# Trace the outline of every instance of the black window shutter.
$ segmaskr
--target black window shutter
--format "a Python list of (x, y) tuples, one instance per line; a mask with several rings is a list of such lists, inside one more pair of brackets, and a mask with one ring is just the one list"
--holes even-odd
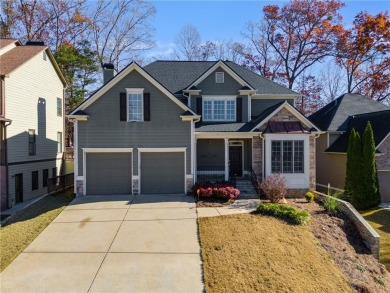
[(196, 104), (196, 112), (198, 115), (202, 115), (202, 97), (197, 97)]
[(238, 122), (242, 122), (242, 97), (237, 97), (236, 104), (237, 109), (236, 110), (236, 121)]
[(144, 121), (151, 121), (150, 108), (150, 93), (144, 93)]
[(126, 97), (126, 93), (120, 93), (120, 121), (127, 121), (127, 106)]

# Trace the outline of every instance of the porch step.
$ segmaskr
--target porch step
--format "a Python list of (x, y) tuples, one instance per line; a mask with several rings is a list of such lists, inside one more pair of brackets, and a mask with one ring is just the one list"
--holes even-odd
[(240, 195), (237, 197), (240, 199), (259, 198), (250, 180), (237, 180), (236, 183), (236, 188), (240, 190)]

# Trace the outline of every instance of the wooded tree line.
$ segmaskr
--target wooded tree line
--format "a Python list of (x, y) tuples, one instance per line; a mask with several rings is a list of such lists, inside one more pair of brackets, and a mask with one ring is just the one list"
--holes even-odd
[(243, 65), (304, 95), (297, 106), (303, 112), (308, 115), (343, 92), (360, 93), (378, 101), (390, 103), (390, 22), (388, 12), (371, 15), (366, 12), (361, 12), (356, 15), (352, 26), (344, 27), (340, 9), (346, 5), (341, 0), (292, 0), (280, 5), (264, 5), (258, 22), (248, 23), (242, 31), (245, 42), (239, 42), (232, 40), (203, 40), (196, 27), (192, 25), (185, 25), (175, 38), (175, 48), (172, 54), (147, 58), (145, 53), (155, 46), (154, 30), (151, 24), (156, 11), (152, 4), (143, 0), (99, 0), (95, 1), (79, 0), (1, 0), (0, 29), (1, 37), (19, 38), (22, 42), (40, 40), (45, 42), (52, 50), (70, 85), (67, 91), (67, 111), (71, 110), (84, 99), (93, 84), (100, 81), (99, 73), (102, 63), (113, 63), (118, 71), (134, 59), (142, 64), (158, 59), (193, 60), (230, 60)]

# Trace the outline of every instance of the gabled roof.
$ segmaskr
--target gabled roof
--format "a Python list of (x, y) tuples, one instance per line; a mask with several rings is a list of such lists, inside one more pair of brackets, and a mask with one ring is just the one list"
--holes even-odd
[(320, 129), (295, 108), (286, 101), (284, 101), (266, 109), (252, 122), (254, 126), (253, 125), (252, 131), (259, 128), (267, 122), (282, 109), (285, 108), (295, 116), (301, 122), (315, 131), (320, 131)]
[(48, 57), (52, 63), (59, 77), (64, 85), (65, 87), (67, 84), (66, 80), (63, 75), (50, 50), (47, 46), (27, 45), (23, 45), (25, 46), (19, 45), (1, 55), (0, 56), (0, 76), (7, 76), (34, 57), (44, 51), (46, 51)]
[(69, 116), (74, 116), (77, 112), (85, 110), (85, 109), (99, 98), (111, 88), (119, 81), (127, 75), (134, 70), (141, 74), (141, 75), (155, 86), (169, 98), (181, 108), (185, 111), (191, 113), (195, 117), (199, 117), (195, 113), (178, 99), (168, 90), (166, 88), (135, 62), (132, 62), (122, 70), (115, 76), (105, 84), (94, 92), (94, 93), (76, 108), (72, 112)]
[(182, 90), (187, 88), (191, 84), (202, 75), (216, 63), (216, 61), (156, 61), (143, 67), (146, 72), (147, 72), (173, 94), (177, 93), (181, 93)]
[(256, 90), (258, 94), (300, 95), (299, 94), (283, 86), (257, 74), (231, 61), (156, 61), (144, 67), (145, 72), (146, 71), (168, 89), (172, 93), (179, 93), (189, 87), (210, 70), (211, 68), (219, 63), (225, 65), (229, 68), (241, 79), (245, 82), (248, 89), (252, 88)]
[(1, 49), (7, 46), (16, 42), (19, 44), (20, 44), (18, 40), (16, 39), (5, 39), (1, 38), (0, 41), (0, 49)]
[(291, 95), (295, 95), (300, 96), (300, 94), (292, 90), (288, 89), (288, 88), (273, 81), (251, 71), (235, 63), (230, 61), (223, 62), (243, 79), (253, 88), (257, 90), (257, 94), (268, 94)]
[(378, 111), (386, 110), (390, 109), (390, 107), (378, 102), (371, 100), (366, 97), (359, 94), (344, 94), (335, 100), (325, 106), (316, 112), (309, 116), (309, 119), (321, 129), (325, 131), (347, 131), (347, 119), (349, 116)]
[(347, 152), (349, 137), (352, 128), (359, 132), (360, 136), (362, 137), (368, 121), (370, 121), (371, 125), (373, 129), (375, 144), (376, 148), (383, 141), (390, 132), (390, 109), (389, 110), (367, 113), (353, 116), (349, 116), (347, 120), (347, 131), (340, 136), (325, 152), (334, 152), (343, 153)]

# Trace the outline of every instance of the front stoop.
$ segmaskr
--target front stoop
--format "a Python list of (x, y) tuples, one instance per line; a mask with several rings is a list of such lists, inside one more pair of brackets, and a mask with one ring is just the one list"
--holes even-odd
[(237, 180), (236, 181), (236, 188), (240, 190), (240, 194), (238, 197), (238, 199), (245, 199), (258, 198), (258, 196), (251, 182), (252, 181), (239, 179)]

